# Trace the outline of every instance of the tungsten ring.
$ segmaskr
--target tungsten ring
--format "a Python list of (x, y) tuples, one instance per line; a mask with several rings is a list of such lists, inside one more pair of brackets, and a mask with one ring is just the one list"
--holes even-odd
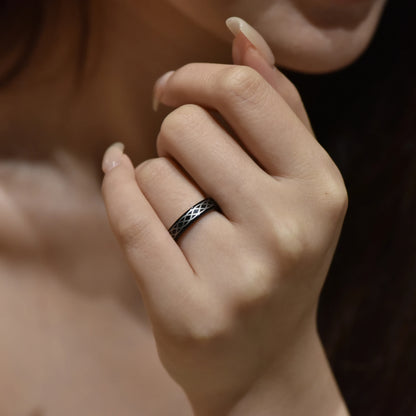
[(208, 212), (212, 210), (220, 211), (220, 209), (216, 202), (211, 198), (206, 198), (193, 206), (180, 216), (168, 230), (173, 239), (177, 241), (181, 234), (192, 224)]

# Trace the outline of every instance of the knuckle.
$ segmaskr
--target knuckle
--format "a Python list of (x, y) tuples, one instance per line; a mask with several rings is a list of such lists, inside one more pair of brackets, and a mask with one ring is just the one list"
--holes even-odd
[[(282, 278), (296, 274), (296, 270), (316, 254), (317, 247), (315, 242), (308, 232), (308, 224), (298, 218), (291, 215), (284, 216), (284, 218), (271, 218), (271, 213), (268, 228), (265, 232), (265, 242), (268, 248), (268, 253), (270, 257), (277, 260), (273, 263), (274, 271), (273, 276), (281, 276)], [(270, 286), (273, 291), (273, 285), (276, 283), (272, 281)]]
[(224, 69), (217, 81), (217, 90), (223, 101), (242, 102), (248, 102), (257, 105), (263, 101), (267, 90), (266, 82), (260, 74), (252, 68), (245, 66), (232, 66)]
[(182, 139), (187, 137), (186, 132), (194, 132), (197, 130), (201, 130), (201, 124), (206, 118), (206, 110), (199, 106), (194, 104), (186, 104), (177, 108), (167, 115), (162, 122), (157, 140), (157, 148), (160, 149), (167, 147), (168, 148), (176, 143), (179, 136)]
[(270, 269), (269, 262), (254, 260), (246, 261), (244, 267), (244, 274), (242, 274), (238, 290), (237, 299), (238, 305), (236, 309), (240, 312), (245, 312), (262, 307), (269, 302), (275, 291), (275, 279), (273, 278), (274, 274)]
[(348, 194), (341, 173), (333, 161), (328, 156), (328, 163), (327, 176), (326, 176), (322, 200), (325, 213), (334, 216), (345, 215), (348, 205)]
[(137, 181), (139, 185), (144, 184), (149, 184), (157, 182), (161, 180), (166, 177), (169, 172), (169, 163), (168, 158), (160, 157), (147, 160), (139, 164), (135, 169), (135, 174)]
[(173, 136), (179, 133), (180, 134), (186, 126), (185, 125), (183, 115), (183, 110), (181, 106), (168, 114), (164, 119), (161, 124), (160, 129), (160, 134), (163, 138), (168, 139)]
[(185, 339), (187, 344), (192, 346), (197, 345), (204, 345), (213, 343), (225, 339), (230, 332), (231, 327), (225, 318), (216, 316), (216, 318), (204, 318), (194, 319), (188, 323), (185, 334), (186, 334)]
[(327, 213), (337, 216), (341, 215), (344, 216), (347, 210), (348, 206), (348, 194), (345, 186), (343, 183), (339, 183), (339, 181), (335, 181), (328, 185), (324, 193), (325, 197), (324, 200)]
[(193, 348), (217, 342), (224, 340), (231, 331), (233, 327), (233, 320), (228, 306), (221, 304), (200, 300), (197, 305), (195, 304), (192, 309), (195, 313), (189, 313), (185, 316), (180, 317), (181, 324), (177, 326), (174, 336), (175, 342), (183, 347)]
[(186, 78), (191, 74), (198, 70), (200, 70), (200, 65), (202, 64), (195, 62), (189, 62), (183, 65), (175, 71), (175, 76), (178, 78)]
[(298, 221), (293, 220), (291, 221), (288, 220), (283, 223), (278, 223), (278, 229), (275, 229), (274, 233), (280, 260), (281, 260), (280, 265), (284, 270), (291, 269), (301, 262), (307, 252), (311, 250), (308, 246), (308, 240), (305, 236)]

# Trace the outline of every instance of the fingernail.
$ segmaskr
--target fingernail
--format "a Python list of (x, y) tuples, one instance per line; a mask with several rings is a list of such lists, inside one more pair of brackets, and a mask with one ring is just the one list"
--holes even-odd
[(124, 144), (120, 142), (116, 142), (109, 147), (104, 154), (102, 164), (102, 169), (104, 173), (107, 173), (119, 165), (122, 156), (125, 148)]
[(155, 112), (158, 110), (159, 105), (160, 101), (163, 91), (164, 87), (169, 79), (173, 74), (176, 71), (169, 71), (163, 75), (156, 81), (154, 86), (153, 93), (152, 107)]
[(227, 26), (234, 36), (241, 32), (253, 45), (272, 67), (275, 65), (275, 58), (273, 53), (268, 45), (264, 39), (257, 30), (256, 30), (245, 21), (238, 17), (231, 17), (226, 20)]

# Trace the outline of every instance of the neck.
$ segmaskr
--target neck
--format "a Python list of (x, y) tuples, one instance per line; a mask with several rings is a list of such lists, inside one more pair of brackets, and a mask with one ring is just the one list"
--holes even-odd
[[(105, 148), (114, 141), (124, 141), (128, 152), (136, 163), (155, 155), (155, 141), (160, 124), (168, 109), (155, 114), (151, 108), (151, 98), (154, 81), (163, 73), (193, 61), (229, 62), (231, 57), (230, 44), (216, 38), (192, 22), (165, 1), (147, 2), (132, 0), (99, 0), (91, 1), (86, 59), (83, 63), (81, 79), (76, 78), (76, 67), (73, 63), (79, 55), (79, 38), (74, 21), (79, 17), (72, 9), (75, 5), (63, 6), (61, 16), (50, 16), (30, 65), (0, 94), (0, 127), (1, 155), (3, 159), (52, 159), (57, 151), (64, 152), (93, 164), (98, 171), (102, 154)], [(50, 38), (56, 40), (51, 48)]]

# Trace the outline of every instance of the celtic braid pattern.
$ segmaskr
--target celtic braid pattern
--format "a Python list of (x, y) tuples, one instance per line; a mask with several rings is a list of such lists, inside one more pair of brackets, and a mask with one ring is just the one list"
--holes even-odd
[(219, 208), (215, 201), (211, 198), (208, 198), (201, 201), (193, 206), (180, 217), (168, 230), (173, 239), (176, 241), (183, 232), (194, 222), (203, 215), (209, 211), (213, 209), (219, 210)]

